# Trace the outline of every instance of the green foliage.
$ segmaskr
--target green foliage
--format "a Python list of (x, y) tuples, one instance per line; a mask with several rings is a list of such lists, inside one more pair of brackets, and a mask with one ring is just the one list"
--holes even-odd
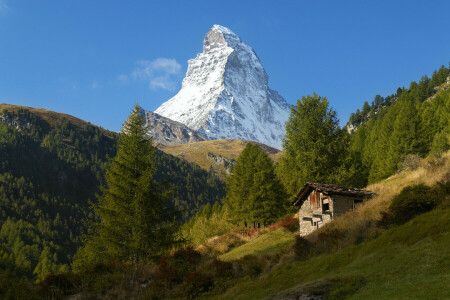
[(89, 216), (89, 200), (93, 199), (101, 181), (107, 155), (112, 154), (115, 148), (115, 137), (87, 123), (75, 126), (64, 118), (58, 119), (52, 123), (45, 121), (38, 115), (22, 108), (13, 113), (4, 109), (0, 123), (0, 208), (0, 242), (4, 252), (8, 257), (9, 264), (0, 263), (0, 269), (17, 269), (26, 276), (42, 279), (50, 272), (59, 272), (67, 270), (75, 250), (79, 244), (79, 236), (86, 228), (82, 221)]
[(410, 186), (403, 189), (400, 194), (393, 199), (389, 208), (389, 218), (393, 224), (402, 224), (408, 221), (417, 215), (430, 211), (438, 204), (441, 197), (445, 197), (445, 192), (439, 193), (439, 189), (426, 186), (427, 185), (419, 184), (421, 185)]
[(212, 172), (207, 172), (200, 167), (193, 163), (189, 163), (182, 159), (167, 154), (157, 149), (154, 154), (155, 158), (155, 179), (160, 183), (167, 183), (171, 192), (170, 198), (174, 206), (178, 208), (183, 222), (187, 222), (193, 216), (206, 204), (219, 203), (225, 196), (225, 183), (217, 176)]
[(232, 174), (227, 177), (227, 195), (225, 199), (225, 204), (229, 217), (232, 222), (246, 226), (252, 223), (254, 228), (257, 224), (266, 225), (274, 221), (286, 212), (287, 203), (284, 188), (275, 173), (273, 162), (267, 154), (256, 144), (248, 143), (240, 155), (237, 160)]
[[(385, 178), (400, 170), (405, 157), (412, 154), (422, 157), (430, 153), (439, 155), (450, 149), (448, 140), (450, 133), (449, 117), (450, 113), (450, 89), (442, 89), (436, 94), (436, 88), (444, 83), (449, 73), (448, 69), (443, 66), (435, 72), (430, 80), (426, 75), (422, 77), (419, 83), (411, 82), (409, 89), (398, 89), (396, 95), (387, 96), (383, 102), (380, 97), (376, 97), (370, 109), (369, 118), (358, 118), (357, 113), (351, 116), (350, 123), (360, 125), (351, 138), (351, 148), (352, 166), (363, 183), (373, 183)], [(364, 105), (366, 111), (369, 106)]]
[(78, 267), (84, 264), (115, 261), (122, 261), (140, 262), (145, 261), (160, 254), (178, 243), (175, 237), (177, 230), (175, 219), (175, 212), (169, 203), (160, 185), (156, 184), (154, 180), (154, 162), (153, 157), (154, 149), (148, 136), (144, 118), (140, 113), (141, 108), (136, 105), (130, 116), (124, 124), (120, 138), (116, 157), (112, 159), (105, 173), (106, 184), (102, 188), (102, 195), (98, 197), (99, 202), (94, 208), (99, 221), (93, 225), (92, 230), (93, 234), (86, 237), (85, 246), (76, 256), (81, 262), (75, 260), (74, 264)]
[(294, 195), (307, 182), (331, 182), (337, 184), (351, 184), (355, 167), (351, 166), (352, 159), (349, 154), (350, 140), (348, 134), (339, 128), (335, 110), (330, 109), (327, 99), (314, 94), (313, 96), (308, 95), (297, 101), (297, 105), (291, 108), (291, 113), (288, 121), (286, 125), (286, 133), (283, 144), (283, 152), (278, 169), (278, 173), (287, 191), (290, 195)]
[(190, 242), (195, 245), (199, 245), (206, 241), (208, 238), (221, 235), (231, 231), (235, 228), (235, 225), (229, 222), (226, 216), (226, 212), (217, 201), (212, 207), (208, 204), (186, 223), (182, 227), (182, 235)]
[(26, 299), (42, 299), (37, 294), (34, 287), (32, 282), (26, 277), (19, 273), (15, 271), (10, 269), (4, 270), (0, 269), (0, 298), (5, 300)]

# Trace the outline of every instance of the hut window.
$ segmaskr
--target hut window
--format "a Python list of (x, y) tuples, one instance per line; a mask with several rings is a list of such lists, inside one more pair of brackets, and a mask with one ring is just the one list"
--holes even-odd
[(322, 209), (325, 213), (325, 211), (329, 211), (330, 210), (329, 203), (329, 197), (323, 197), (322, 200)]

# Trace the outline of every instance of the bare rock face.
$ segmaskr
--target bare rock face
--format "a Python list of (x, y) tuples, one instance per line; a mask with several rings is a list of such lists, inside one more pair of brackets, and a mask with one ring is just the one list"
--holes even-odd
[(253, 49), (242, 41), (239, 37), (226, 27), (214, 25), (205, 36), (203, 44), (203, 52), (198, 54), (196, 58), (189, 60), (189, 66), (180, 91), (172, 98), (160, 106), (155, 112), (170, 119), (181, 123), (196, 131), (210, 139), (242, 139), (256, 141), (280, 149), (282, 145), (282, 139), (285, 133), (285, 125), (290, 113), (290, 105), (275, 91), (270, 89), (268, 85), (268, 77), (257, 56)]
[(172, 145), (190, 143), (204, 141), (208, 139), (196, 131), (191, 129), (184, 125), (178, 122), (171, 120), (153, 112), (149, 111), (142, 111), (143, 116), (145, 117), (146, 123), (149, 129), (149, 134), (154, 140), (154, 142), (160, 145)]

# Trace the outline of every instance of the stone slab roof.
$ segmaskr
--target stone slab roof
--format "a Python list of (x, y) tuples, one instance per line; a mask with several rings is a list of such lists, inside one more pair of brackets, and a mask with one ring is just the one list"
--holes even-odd
[(326, 195), (340, 195), (347, 196), (355, 198), (363, 199), (367, 199), (371, 198), (377, 194), (370, 191), (354, 188), (336, 185), (332, 184), (314, 183), (307, 182), (292, 201), (292, 205), (297, 206), (301, 206), (308, 196), (310, 192), (314, 190), (319, 191)]

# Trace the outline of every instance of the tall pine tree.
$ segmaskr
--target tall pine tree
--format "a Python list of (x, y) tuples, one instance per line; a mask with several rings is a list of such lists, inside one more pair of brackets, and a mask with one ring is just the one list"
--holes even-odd
[(125, 261), (138, 262), (147, 260), (160, 254), (177, 243), (175, 236), (177, 229), (174, 217), (174, 210), (168, 205), (167, 194), (162, 190), (162, 186), (154, 182), (154, 149), (148, 136), (144, 118), (141, 114), (141, 109), (137, 104), (128, 119), (124, 123), (119, 142), (117, 155), (111, 161), (105, 175), (106, 185), (101, 188), (102, 195), (98, 197), (98, 203), (94, 208), (99, 221), (93, 225), (91, 235), (87, 236), (84, 247), (79, 250), (75, 258), (74, 267), (82, 266), (91, 263), (107, 261)]

